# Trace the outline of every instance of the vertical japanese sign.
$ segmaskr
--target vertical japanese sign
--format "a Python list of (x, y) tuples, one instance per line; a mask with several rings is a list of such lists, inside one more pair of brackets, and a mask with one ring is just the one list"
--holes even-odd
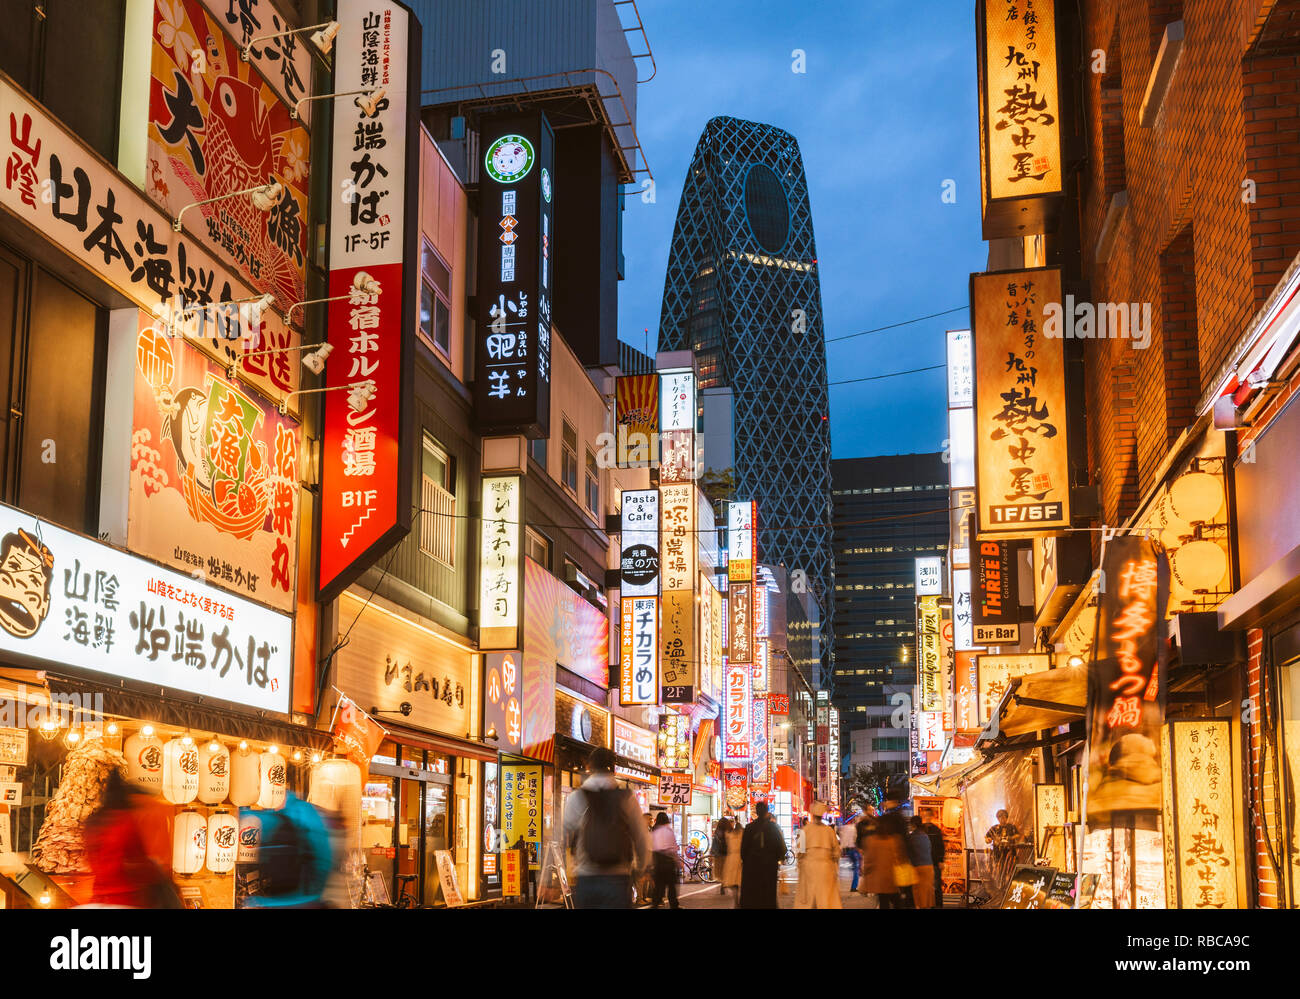
[(943, 708), (942, 702), (941, 673), (943, 666), (941, 659), (940, 638), (941, 618), (938, 597), (928, 596), (917, 599), (917, 666), (920, 689), (920, 710), (930, 712), (941, 712)]
[(748, 772), (745, 767), (739, 768), (724, 768), (723, 773), (725, 808), (734, 812), (744, 810), (748, 805)]
[(720, 687), (714, 683), (713, 664), (715, 656), (714, 603), (711, 595), (717, 591), (702, 572), (701, 577), (699, 597), (699, 644), (700, 654), (697, 675), (700, 692), (715, 697)]
[(1020, 640), (1018, 590), (1018, 557), (1023, 545), (1005, 541), (983, 541), (978, 544), (978, 553), (974, 559), (973, 620), (973, 643), (979, 646), (1018, 645)]
[(657, 457), (656, 442), (659, 428), (659, 375), (652, 373), (623, 376), (617, 377), (615, 393), (616, 398), (617, 462), (619, 467), (648, 467)]
[(706, 592), (711, 604), (711, 618), (712, 640), (711, 658), (708, 665), (713, 677), (712, 686), (716, 697), (720, 697), (723, 685), (723, 657), (726, 604), (722, 595), (717, 589), (710, 586)]
[(496, 731), (498, 738), (497, 746), (503, 752), (520, 752), (522, 747), (523, 708), (524, 700), (522, 657), (518, 651), (490, 653), (485, 656), (484, 709), (484, 731)]
[(828, 751), (830, 775), (828, 804), (833, 808), (838, 809), (839, 805), (840, 745), (840, 720), (838, 708), (832, 707), (830, 711), (830, 737), (828, 745)]
[(332, 599), (410, 530), (412, 516), (413, 474), (412, 437), (413, 357), (418, 271), (402, 262), (418, 260), (418, 230), (414, 215), (418, 205), (420, 25), (406, 7), (390, 0), (338, 0), (339, 31), (334, 46), (335, 92), (352, 92), (334, 99), (330, 192), (341, 199), (332, 206), (329, 230), (330, 266), (328, 328), (333, 357), (327, 368), (323, 427), (320, 532), (320, 600)]
[(752, 583), (732, 583), (728, 590), (729, 620), (728, 634), (729, 640), (728, 656), (730, 664), (744, 664), (748, 667), (753, 661), (752, 610)]
[(661, 770), (686, 771), (691, 767), (690, 719), (688, 715), (670, 712), (659, 715), (657, 746), (657, 765)]
[(942, 717), (940, 712), (923, 711), (918, 713), (918, 749), (922, 752), (941, 751), (943, 747)]
[(696, 583), (695, 488), (692, 484), (670, 484), (660, 488), (661, 527), (660, 542), (661, 549), (662, 603), (661, 643), (663, 651), (662, 670), (665, 697), (672, 697), (674, 702), (684, 702), (693, 699), (694, 669), (696, 662), (694, 587)]
[[(154, 4), (148, 133), (148, 195), (172, 217), (197, 200), (220, 199), (187, 211), (184, 223), (224, 256), (244, 280), (261, 292), (271, 292), (281, 313), (303, 300), (309, 179), (309, 138), (302, 121), (292, 120), (289, 107), (255, 63), (241, 61), (240, 48), (198, 0)], [(280, 57), (280, 89), (303, 97), (310, 82), (310, 65), (305, 82), (298, 75), (299, 60)], [(234, 194), (249, 188), (279, 182), (280, 194), (267, 212), (259, 209), (248, 194)], [(295, 35), (274, 41), (298, 48)], [(259, 44), (261, 54), (268, 57), (272, 47)]]
[(299, 428), (295, 421), (279, 415), (274, 405), (226, 378), (223, 370), (183, 342), (159, 334), (143, 312), (137, 337), (127, 547), (189, 573), (201, 572), (204, 579), (287, 612), (294, 606), (298, 541)]
[(981, 727), (977, 707), (978, 673), (975, 653), (969, 651), (955, 650), (955, 717), (954, 722), (957, 730), (972, 730)]
[(696, 582), (695, 488), (692, 484), (665, 485), (660, 489), (662, 518), (661, 542), (663, 587), (664, 593), (675, 590), (692, 591)]
[(625, 706), (654, 704), (658, 702), (660, 689), (658, 621), (658, 597), (622, 597), (621, 602), (620, 655), (620, 704)]
[(696, 394), (694, 373), (688, 370), (661, 373), (660, 403), (661, 454), (660, 459), (661, 481), (667, 483), (691, 482), (696, 478), (695, 439)]
[(1054, 0), (984, 0), (978, 13), (980, 49), (983, 168), (987, 201), (1059, 194), (1062, 190), (1060, 105), (1058, 86)]
[(520, 584), (520, 571), (522, 551), (522, 478), (518, 476), (484, 476), (481, 485), (481, 519), (479, 585), (479, 647), (483, 649), (516, 648), (519, 644), (518, 637), (522, 588)]
[(1169, 589), (1169, 566), (1163, 547), (1139, 535), (1118, 535), (1103, 547), (1097, 646), (1088, 674), (1088, 734), (1089, 754), (1087, 816), (1089, 828), (1119, 825), (1122, 817), (1161, 811), (1160, 733), (1164, 718), (1166, 647), (1166, 607)]
[(939, 556), (915, 558), (915, 596), (937, 596), (943, 593), (943, 583), (942, 560)]
[(968, 651), (973, 649), (973, 620), (971, 592), (971, 571), (967, 569), (955, 569), (952, 574), (953, 580), (953, 605), (954, 647), (958, 650)]
[(729, 662), (726, 669), (726, 684), (724, 733), (724, 758), (729, 761), (748, 761), (751, 755), (752, 721), (752, 681), (751, 670), (748, 664), (736, 665)]
[(754, 642), (753, 682), (755, 692), (759, 694), (765, 694), (769, 692), (769, 640), (756, 638)]
[(948, 330), (946, 334), (946, 372), (948, 399), (948, 409), (968, 408), (973, 405), (973, 364), (971, 330)]
[(644, 490), (626, 490), (621, 493), (621, 559), (620, 563), (621, 595), (625, 597), (656, 595), (659, 591), (660, 556), (659, 533), (659, 494), (656, 489)]
[(1070, 526), (1068, 446), (1066, 424), (1063, 340), (1043, 336), (1044, 306), (1062, 301), (1060, 270), (1045, 268), (973, 275), (970, 280), (975, 350), (975, 414), (977, 481), (977, 529), (979, 536), (1028, 537)]
[(728, 503), (728, 580), (735, 582), (745, 582), (753, 579), (756, 561), (756, 503), (749, 501)]
[(1163, 841), (1166, 869), (1165, 883), (1168, 908), (1223, 909), (1238, 908), (1234, 768), (1229, 720), (1222, 719), (1173, 720), (1163, 727), (1161, 762), (1163, 778)]
[(480, 304), (475, 354), (475, 406), (480, 427), (496, 432), (519, 432), (531, 438), (545, 438), (549, 432), (554, 230), (554, 191), (553, 132), (544, 113), (485, 116), (480, 129), (484, 157), (480, 167), (480, 195), (477, 297)]
[(693, 592), (686, 590), (670, 590), (662, 595), (662, 700), (666, 703), (688, 703), (694, 699), (695, 674), (695, 602)]
[(768, 701), (767, 695), (755, 695), (753, 699), (752, 714), (752, 736), (750, 766), (752, 783), (761, 787), (770, 784), (772, 777), (770, 758), (770, 735)]
[(502, 828), (506, 850), (514, 849), (521, 838), (524, 843), (540, 843), (542, 827), (542, 766), (537, 766), (502, 763), (500, 772)]
[(1051, 656), (1046, 654), (1010, 654), (1006, 655), (975, 655), (978, 692), (978, 722), (981, 727), (987, 725), (1013, 680), (1018, 677), (1051, 669)]

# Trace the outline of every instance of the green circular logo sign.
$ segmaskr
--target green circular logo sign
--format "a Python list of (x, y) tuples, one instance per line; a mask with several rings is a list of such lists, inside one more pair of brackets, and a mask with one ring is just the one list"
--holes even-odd
[(509, 134), (499, 138), (489, 147), (484, 160), (486, 171), (491, 178), (499, 183), (507, 184), (516, 182), (524, 178), (530, 171), (535, 159), (533, 145), (525, 137), (515, 134)]
[(543, 168), (541, 172), (541, 189), (545, 202), (549, 204), (552, 198), (552, 186), (551, 175), (547, 169)]

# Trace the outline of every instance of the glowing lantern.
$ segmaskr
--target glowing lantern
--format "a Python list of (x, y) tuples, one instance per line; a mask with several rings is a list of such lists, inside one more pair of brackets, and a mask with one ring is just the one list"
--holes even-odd
[(1228, 570), (1227, 556), (1221, 545), (1212, 540), (1196, 540), (1185, 544), (1174, 553), (1172, 560), (1174, 573), (1182, 585), (1191, 590), (1216, 591)]
[(155, 794), (163, 791), (163, 747), (150, 726), (128, 737), (125, 741), (123, 752), (127, 762), (127, 779), (139, 789)]
[(261, 841), (262, 827), (260, 818), (256, 813), (249, 811), (241, 811), (238, 827), (238, 840), (237, 863), (256, 863), (258, 859)]
[(284, 806), (287, 789), (287, 760), (281, 755), (271, 749), (260, 756), (260, 787), (257, 803), (258, 807), (266, 809), (279, 809)]
[(163, 748), (162, 791), (166, 800), (173, 804), (188, 804), (197, 798), (199, 781), (198, 774), (198, 753), (191, 737), (170, 739)]
[(231, 771), (229, 797), (231, 804), (242, 807), (249, 806), (257, 802), (260, 790), (260, 756), (242, 743), (240, 747), (232, 756), (230, 767)]
[(198, 749), (199, 784), (198, 791), (198, 800), (206, 804), (218, 804), (225, 800), (230, 790), (231, 757), (228, 748), (213, 739)]
[(207, 824), (207, 843), (206, 866), (213, 874), (224, 874), (233, 869), (236, 859), (239, 824), (234, 815), (228, 812), (215, 812), (209, 818)]
[(1178, 518), (1192, 524), (1212, 521), (1223, 506), (1224, 491), (1219, 478), (1207, 472), (1191, 471), (1181, 476), (1171, 484), (1169, 492), (1170, 505)]
[(207, 823), (203, 816), (196, 811), (186, 810), (177, 815), (174, 824), (173, 857), (172, 865), (176, 874), (190, 875), (198, 873), (204, 865), (207, 845)]
[(323, 810), (338, 813), (341, 817), (347, 842), (354, 847), (359, 843), (361, 820), (362, 779), (360, 769), (354, 762), (343, 758), (333, 758), (322, 762), (312, 771), (310, 792), (307, 801)]

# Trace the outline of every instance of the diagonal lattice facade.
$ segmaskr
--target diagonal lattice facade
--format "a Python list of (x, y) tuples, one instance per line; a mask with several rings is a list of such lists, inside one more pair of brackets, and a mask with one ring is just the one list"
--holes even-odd
[(808, 187), (797, 139), (779, 127), (719, 116), (706, 124), (688, 169), (670, 251), (660, 323), (660, 350), (695, 350), (702, 387), (726, 385), (734, 392), (735, 497), (759, 502), (760, 559), (806, 572), (821, 613), (822, 686), (829, 688), (833, 563), (830, 540), (830, 448), (826, 362), (820, 288)]

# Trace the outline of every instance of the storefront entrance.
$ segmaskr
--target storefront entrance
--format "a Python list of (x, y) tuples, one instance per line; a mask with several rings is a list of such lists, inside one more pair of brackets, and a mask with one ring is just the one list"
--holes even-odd
[(385, 742), (372, 762), (362, 798), (362, 844), (369, 875), (381, 874), (391, 902), (398, 902), (403, 892), (418, 905), (445, 905), (434, 851), (451, 850), (456, 864), (464, 863), (450, 834), (453, 791), (452, 759), (434, 752)]

